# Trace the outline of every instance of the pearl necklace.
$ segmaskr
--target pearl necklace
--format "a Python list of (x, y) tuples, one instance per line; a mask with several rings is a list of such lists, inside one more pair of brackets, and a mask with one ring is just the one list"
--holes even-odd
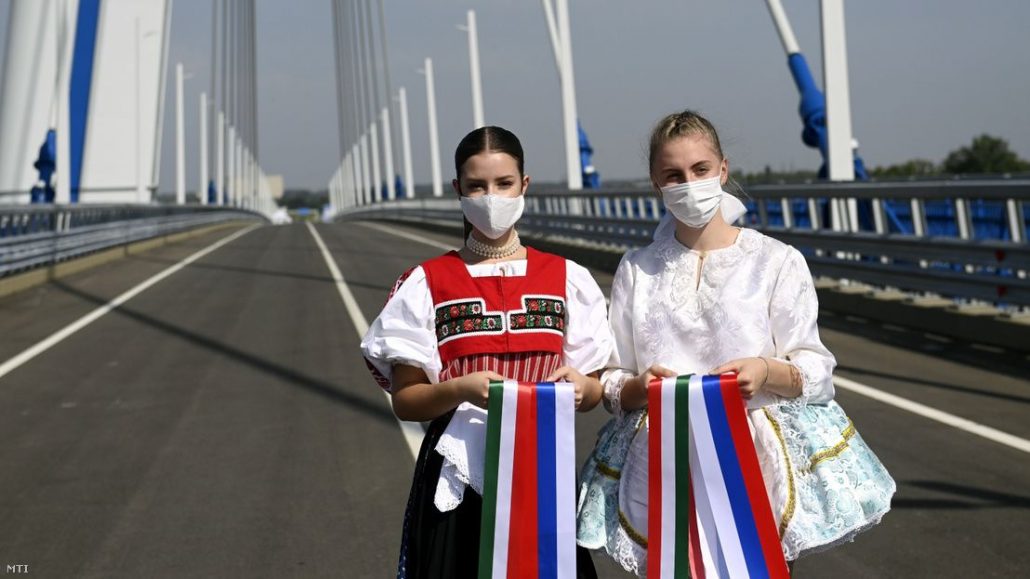
[(513, 236), (511, 241), (506, 245), (499, 247), (491, 246), (476, 239), (470, 234), (466, 241), (465, 245), (471, 252), (482, 257), (490, 259), (497, 259), (511, 256), (517, 252), (521, 247), (520, 239), (517, 232), (513, 232)]

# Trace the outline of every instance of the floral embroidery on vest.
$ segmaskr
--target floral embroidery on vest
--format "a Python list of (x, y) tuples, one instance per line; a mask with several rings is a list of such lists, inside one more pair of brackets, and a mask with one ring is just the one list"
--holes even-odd
[(454, 338), (478, 334), (498, 334), (504, 332), (503, 318), (500, 312), (486, 312), (483, 299), (467, 299), (443, 303), (437, 306), (435, 320), (437, 339), (441, 343)]
[(509, 327), (512, 332), (527, 331), (551, 331), (564, 335), (566, 309), (564, 300), (556, 296), (528, 295), (522, 297), (523, 310), (509, 312)]

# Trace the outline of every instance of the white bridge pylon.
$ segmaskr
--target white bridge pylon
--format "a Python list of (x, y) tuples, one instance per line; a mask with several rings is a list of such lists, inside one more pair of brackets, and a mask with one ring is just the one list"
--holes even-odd
[(136, 0), (132, 2), (104, 2), (100, 0), (11, 0), (8, 24), (9, 35), (2, 72), (3, 81), (0, 96), (0, 203), (28, 203), (30, 189), (37, 184), (38, 172), (33, 166), (49, 130), (55, 130), (57, 139), (56, 202), (138, 202), (139, 191), (153, 192), (157, 187), (169, 16), (170, 0)]
[[(169, 63), (169, 47), (172, 0), (10, 0), (7, 43), (0, 86), (0, 204), (52, 203), (152, 203), (159, 189), (161, 148)], [(196, 199), (204, 204), (213, 185), (212, 203), (225, 202), (270, 214), (274, 209), (270, 189), (259, 162), (257, 140), (255, 0), (212, 0), (212, 86), (204, 88), (197, 77), (190, 82), (190, 95), (212, 95), (201, 99), (201, 131), (189, 141), (200, 145), (199, 156), (189, 155), (190, 163), (196, 161), (200, 178)], [(178, 204), (187, 201), (184, 189), (183, 79), (193, 77), (176, 67), (176, 169), (173, 175)], [(47, 139), (53, 144), (45, 156), (49, 179), (44, 183), (35, 164)]]

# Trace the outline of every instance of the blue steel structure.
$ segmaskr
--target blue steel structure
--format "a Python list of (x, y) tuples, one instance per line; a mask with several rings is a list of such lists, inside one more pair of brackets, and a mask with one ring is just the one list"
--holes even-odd
[[(799, 111), (804, 127), (802, 133), (802, 140), (807, 146), (818, 149), (822, 156), (823, 162), (818, 172), (819, 179), (828, 179), (827, 167), (828, 141), (826, 122), (826, 101), (823, 92), (819, 89), (814, 80), (806, 60), (801, 53), (793, 53), (788, 56), (788, 65), (801, 97)], [(863, 161), (856, 151), (854, 155), (854, 167), (856, 180), (868, 180), (868, 174)]]
[(599, 189), (601, 185), (600, 175), (592, 163), (593, 148), (590, 144), (588, 137), (581, 124), (577, 120), (581, 164), (582, 180), (584, 188), (591, 189)]
[(413, 194), (409, 195), (405, 186), (405, 184), (400, 174), (396, 174), (395, 177), (395, 188), (396, 194), (398, 199), (413, 197)]
[(55, 191), (53, 187), (53, 177), (56, 167), (56, 133), (55, 129), (49, 129), (39, 151), (38, 157), (33, 166), (38, 172), (37, 184), (31, 190), (30, 203), (53, 203), (55, 198)]
[[(818, 178), (824, 180), (828, 179), (828, 136), (826, 122), (826, 97), (816, 84), (804, 56), (799, 52), (788, 54), (788, 65), (800, 95), (799, 113), (803, 122), (802, 140), (805, 145), (819, 150), (823, 160), (818, 172)], [(872, 229), (872, 207), (868, 201), (858, 202), (858, 218), (864, 229)], [(863, 160), (854, 149), (853, 156), (855, 180), (865, 181), (869, 179)], [(883, 207), (888, 220), (901, 232), (904, 228), (891, 206), (887, 204)], [(823, 203), (823, 223), (829, 223), (829, 206)]]
[(87, 125), (89, 118), (89, 102), (92, 85), (101, 4), (101, 0), (79, 0), (71, 75), (70, 96), (69, 102), (71, 150), (70, 167), (70, 202), (76, 204), (79, 200)]

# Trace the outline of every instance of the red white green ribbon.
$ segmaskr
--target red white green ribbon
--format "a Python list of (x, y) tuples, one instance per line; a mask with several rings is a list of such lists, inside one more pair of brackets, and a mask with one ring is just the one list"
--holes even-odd
[(652, 381), (648, 387), (649, 453), (648, 579), (685, 577), (704, 578), (785, 578), (789, 577), (754, 447), (735, 374), (716, 376), (683, 376)]
[(575, 526), (575, 441), (574, 428), (575, 396), (572, 383), (522, 383), (506, 381), (491, 383), (488, 402), (487, 439), (479, 561), (479, 579), (496, 578), (559, 579), (576, 577)]

